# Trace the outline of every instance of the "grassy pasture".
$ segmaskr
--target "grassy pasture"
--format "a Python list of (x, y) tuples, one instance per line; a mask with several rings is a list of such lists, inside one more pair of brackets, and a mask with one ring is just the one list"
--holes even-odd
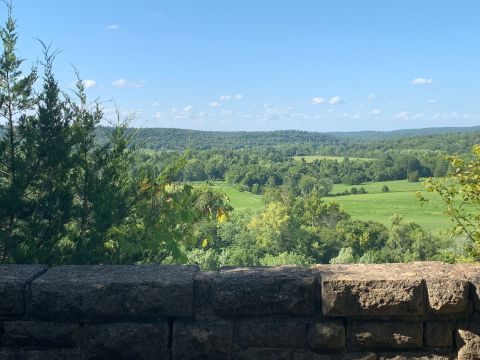
[[(411, 183), (405, 180), (395, 181), (376, 182), (359, 185), (354, 186), (358, 188), (362, 186), (368, 193), (362, 194), (338, 196), (330, 199), (334, 199), (344, 207), (344, 209), (356, 219), (367, 220), (374, 220), (385, 224), (389, 224), (391, 216), (396, 213), (403, 216), (405, 219), (413, 221), (431, 230), (437, 230), (450, 227), (452, 224), (449, 218), (444, 214), (445, 206), (438, 195), (426, 192), (421, 182), (415, 183)], [(332, 193), (337, 193), (351, 189), (352, 186), (341, 184), (335, 184)], [(416, 197), (416, 191), (421, 191), (429, 203), (422, 206)], [(390, 191), (385, 193), (380, 191), (384, 185), (387, 185)]]

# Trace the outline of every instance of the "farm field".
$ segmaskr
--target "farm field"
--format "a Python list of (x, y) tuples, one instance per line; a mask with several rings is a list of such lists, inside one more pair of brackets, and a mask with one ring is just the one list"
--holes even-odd
[[(451, 222), (444, 212), (445, 208), (438, 195), (425, 192), (422, 182), (412, 183), (405, 180), (395, 181), (376, 182), (361, 184), (354, 187), (364, 187), (368, 194), (348, 195), (324, 198), (327, 202), (334, 200), (341, 204), (344, 208), (354, 219), (367, 220), (373, 220), (388, 225), (392, 216), (396, 213), (408, 220), (413, 221), (430, 230), (438, 230), (447, 228), (451, 226)], [(214, 181), (212, 186), (226, 193), (230, 200), (231, 205), (237, 210), (246, 209), (258, 209), (263, 207), (262, 196), (240, 191), (223, 181)], [(335, 184), (332, 193), (338, 193), (352, 188), (352, 186), (341, 184)], [(417, 191), (421, 191), (430, 202), (422, 206), (415, 195)], [(385, 184), (391, 191), (386, 193), (380, 191)]]
[[(308, 163), (314, 162), (316, 160), (335, 160), (339, 162), (340, 162), (344, 161), (344, 157), (336, 156), (311, 155), (307, 155), (309, 156), (294, 156), (292, 157), (294, 160), (301, 161), (301, 159), (306, 159), (304, 160)], [(361, 161), (374, 161), (377, 159), (367, 158), (349, 157), (350, 160)]]
[[(397, 213), (407, 219), (415, 222), (430, 230), (437, 230), (450, 227), (452, 223), (444, 213), (445, 206), (438, 195), (426, 192), (421, 182), (411, 183), (405, 180), (397, 181), (375, 182), (354, 186), (358, 188), (363, 186), (368, 194), (347, 195), (330, 198), (338, 201), (353, 218), (364, 220), (374, 220), (384, 224), (388, 224), (392, 215)], [(352, 188), (352, 186), (341, 184), (334, 185), (332, 193), (338, 193)], [(429, 203), (422, 206), (416, 197), (416, 191), (421, 191)], [(386, 184), (389, 188), (390, 192), (381, 192), (381, 188)]]
[(252, 209), (257, 209), (263, 207), (262, 195), (255, 195), (249, 192), (242, 192), (230, 185), (225, 182), (221, 181), (213, 181), (212, 184), (215, 188), (222, 191), (227, 195), (229, 199), (231, 204), (235, 210)]

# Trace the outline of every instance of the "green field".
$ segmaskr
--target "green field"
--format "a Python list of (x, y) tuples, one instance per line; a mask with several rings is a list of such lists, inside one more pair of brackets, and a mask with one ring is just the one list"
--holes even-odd
[[(303, 159), (308, 163), (310, 163), (316, 160), (335, 160), (339, 162), (340, 162), (344, 161), (344, 157), (333, 156), (313, 155), (309, 155), (307, 156), (293, 156), (293, 159), (300, 161)], [(349, 160), (356, 161), (375, 161), (375, 159), (369, 158), (368, 158), (349, 157)]]
[(224, 182), (220, 181), (211, 182), (215, 188), (224, 192), (228, 197), (233, 208), (237, 210), (246, 209), (257, 209), (263, 207), (262, 195), (255, 195), (249, 192), (242, 192), (238, 190), (232, 186)]
[[(452, 223), (444, 213), (445, 207), (438, 195), (425, 192), (422, 182), (412, 183), (402, 180), (398, 181), (375, 182), (358, 185), (354, 187), (364, 187), (368, 194), (363, 194), (339, 196), (324, 198), (327, 201), (337, 200), (354, 219), (367, 220), (373, 220), (388, 225), (392, 216), (396, 213), (402, 216), (407, 220), (413, 221), (428, 229), (436, 231), (450, 227)], [(214, 181), (212, 186), (226, 193), (234, 209), (258, 209), (263, 207), (262, 196), (252, 194), (248, 192), (241, 192), (232, 186), (222, 181)], [(332, 193), (338, 193), (351, 189), (352, 185), (335, 184)], [(422, 206), (415, 195), (417, 191), (421, 191), (430, 202)], [(386, 193), (380, 191), (385, 184), (389, 187), (390, 192)]]
[[(404, 180), (399, 181), (374, 182), (354, 186), (358, 188), (362, 186), (369, 193), (365, 194), (349, 195), (334, 197), (353, 218), (364, 220), (374, 220), (386, 224), (388, 224), (392, 215), (396, 213), (431, 230), (437, 230), (450, 227), (452, 223), (444, 213), (445, 207), (438, 195), (425, 192), (425, 190), (421, 182), (415, 183), (411, 183)], [(335, 184), (332, 193), (338, 193), (352, 188), (352, 186), (341, 184)], [(422, 206), (415, 195), (417, 191), (421, 191), (429, 203)], [(385, 185), (389, 186), (390, 192), (386, 193), (381, 192), (381, 188)]]

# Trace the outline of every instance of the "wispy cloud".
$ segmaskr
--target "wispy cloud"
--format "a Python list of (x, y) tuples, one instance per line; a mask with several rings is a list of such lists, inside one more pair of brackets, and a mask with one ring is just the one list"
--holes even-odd
[(147, 81), (142, 80), (138, 81), (128, 81), (124, 79), (119, 79), (112, 82), (112, 85), (117, 88), (140, 88), (144, 86), (146, 82)]
[(222, 101), (237, 100), (241, 100), (245, 97), (241, 94), (238, 93), (234, 95), (224, 95), (220, 96), (220, 100)]
[(434, 99), (430, 99), (425, 102), (428, 104), (434, 104), (438, 103), (438, 100)]
[(105, 28), (109, 31), (115, 31), (119, 29), (121, 27), (117, 24), (113, 24), (109, 25)]
[(219, 102), (213, 101), (214, 102), (210, 102), (209, 106), (213, 108), (217, 108), (222, 106), (221, 105)]
[(326, 99), (322, 98), (324, 97), (319, 96), (317, 97), (315, 97), (311, 99), (311, 104), (313, 105), (317, 105), (325, 103)]
[(433, 79), (427, 78), (416, 78), (410, 81), (411, 86), (412, 85), (424, 85), (433, 84)]
[(374, 109), (373, 111), (372, 109), (372, 114), (377, 115), (378, 115), (382, 114), (382, 110), (380, 109)]
[(342, 98), (338, 96), (335, 96), (331, 98), (329, 102), (332, 105), (340, 104), (343, 103), (343, 99)]
[(95, 88), (97, 86), (97, 82), (95, 80), (89, 79), (87, 80), (83, 80), (83, 84), (86, 89), (93, 88)]

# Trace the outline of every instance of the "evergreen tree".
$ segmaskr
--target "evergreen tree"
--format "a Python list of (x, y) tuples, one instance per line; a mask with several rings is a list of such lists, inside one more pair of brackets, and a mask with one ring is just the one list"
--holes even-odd
[(0, 28), (0, 37), (4, 51), (0, 54), (0, 118), (4, 121), (0, 124), (4, 130), (4, 134), (0, 141), (0, 204), (3, 204), (0, 208), (0, 262), (7, 262), (12, 261), (13, 253), (22, 236), (22, 221), (28, 214), (29, 207), (25, 205), (26, 188), (29, 181), (29, 173), (26, 169), (29, 161), (20, 150), (21, 142), (17, 129), (18, 122), (25, 121), (29, 110), (32, 110), (36, 100), (32, 88), (37, 76), (35, 68), (25, 75), (21, 69), (24, 59), (19, 58), (16, 51), (17, 36), (16, 31), (16, 22), (12, 15), (12, 4), (7, 1), (7, 19), (5, 25)]

